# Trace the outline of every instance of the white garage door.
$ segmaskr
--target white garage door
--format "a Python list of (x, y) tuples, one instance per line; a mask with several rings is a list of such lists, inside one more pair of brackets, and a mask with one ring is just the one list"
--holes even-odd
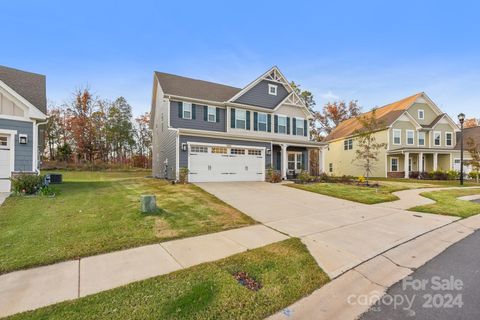
[(9, 180), (11, 172), (11, 157), (9, 145), (9, 137), (7, 136), (0, 135), (0, 192), (10, 192), (10, 180)]
[(223, 146), (189, 145), (189, 153), (188, 157), (189, 169), (189, 182), (213, 182), (236, 181), (264, 181), (265, 163), (265, 148), (237, 147)]

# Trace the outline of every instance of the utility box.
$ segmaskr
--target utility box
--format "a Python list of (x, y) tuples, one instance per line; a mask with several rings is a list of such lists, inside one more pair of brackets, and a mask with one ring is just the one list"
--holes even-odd
[(144, 213), (155, 213), (159, 210), (158, 209), (156, 205), (156, 199), (155, 195), (142, 195), (140, 196), (141, 208), (141, 212)]
[(62, 174), (56, 173), (51, 173), (47, 175), (47, 180), (48, 180), (50, 184), (60, 184), (64, 181), (63, 180)]

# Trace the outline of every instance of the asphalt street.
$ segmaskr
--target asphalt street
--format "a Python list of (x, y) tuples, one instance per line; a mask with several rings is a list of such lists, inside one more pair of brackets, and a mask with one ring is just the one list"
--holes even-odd
[(479, 230), (461, 241), (453, 245), (410, 275), (388, 289), (387, 294), (380, 300), (367, 312), (359, 318), (363, 320), (425, 319), (446, 320), (460, 319), (465, 320), (480, 320), (480, 232)]

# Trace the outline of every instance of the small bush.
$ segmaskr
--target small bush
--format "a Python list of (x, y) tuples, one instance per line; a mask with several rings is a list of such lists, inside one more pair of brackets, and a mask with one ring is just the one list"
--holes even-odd
[(366, 178), (363, 176), (359, 176), (357, 180), (358, 183), (361, 184), (365, 183), (366, 182)]
[(308, 183), (314, 181), (315, 179), (314, 177), (310, 175), (308, 171), (302, 170), (298, 175), (298, 179), (303, 183)]
[(179, 183), (184, 184), (188, 183), (188, 176), (189, 172), (188, 168), (184, 167), (181, 167), (179, 173)]
[(470, 172), (469, 175), (470, 178), (475, 179), (479, 178), (479, 174), (480, 175), (478, 172)]
[(460, 175), (460, 173), (458, 171), (454, 170), (448, 170), (447, 172), (446, 170), (447, 179), (450, 180), (454, 180), (459, 179)]
[(330, 181), (331, 180), (329, 175), (326, 173), (324, 172), (316, 179), (320, 182), (324, 182), (326, 183)]
[(277, 183), (281, 182), (281, 175), (279, 171), (275, 170), (272, 168), (268, 168), (267, 170), (266, 181), (272, 183)]
[(411, 171), (409, 174), (409, 178), (412, 179), (418, 179), (420, 178), (420, 174), (422, 174), (418, 171)]
[(12, 178), (11, 177), (12, 187), (13, 191), (18, 194), (26, 194), (28, 195), (35, 194), (42, 188), (44, 181), (44, 176), (38, 175), (22, 173)]
[(429, 175), (430, 179), (437, 180), (447, 180), (448, 176), (447, 173), (441, 170), (437, 170), (429, 173)]

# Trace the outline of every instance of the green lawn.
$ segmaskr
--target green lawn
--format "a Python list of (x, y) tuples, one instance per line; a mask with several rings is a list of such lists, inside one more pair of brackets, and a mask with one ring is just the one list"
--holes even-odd
[[(443, 187), (441, 186), (450, 187), (460, 187), (460, 180), (424, 180), (414, 179), (394, 178), (373, 178), (371, 179), (380, 182), (384, 182), (407, 183), (419, 184), (423, 184), (428, 185), (432, 187)], [(480, 186), (475, 180), (464, 180), (464, 187)]]
[[(391, 201), (398, 200), (398, 197), (392, 194), (392, 192), (417, 188), (435, 187), (434, 185), (423, 183), (414, 183), (412, 182), (406, 183), (399, 181), (378, 181), (380, 187), (376, 188), (372, 187), (358, 186), (355, 184), (333, 183), (299, 184), (289, 184), (288, 186), (300, 189), (322, 194), (334, 197), (367, 204), (373, 204)], [(371, 183), (375, 183), (377, 181), (371, 181)]]
[(477, 194), (480, 194), (480, 188), (478, 189), (457, 189), (441, 191), (427, 192), (420, 194), (423, 196), (431, 199), (438, 202), (437, 203), (428, 205), (419, 206), (409, 209), (413, 211), (432, 213), (446, 215), (458, 216), (464, 218), (480, 213), (480, 204), (469, 201), (461, 200), (457, 199), (458, 197)]
[[(164, 319), (261, 319), (282, 309), (319, 288), (329, 281), (328, 276), (320, 269), (303, 244), (297, 239), (289, 239), (265, 247), (248, 251), (215, 262), (203, 264), (166, 275), (146, 280), (76, 300), (62, 303), (14, 316), (9, 319)], [(244, 271), (263, 285), (259, 291), (249, 290), (238, 283), (231, 275), (238, 271)]]
[[(164, 240), (214, 232), (254, 224), (252, 219), (194, 185), (172, 185), (163, 180), (146, 178), (149, 172), (64, 172), (64, 184), (55, 186), (58, 192), (55, 198), (13, 196), (8, 198), (0, 208), (0, 273), (40, 265), (157, 242)], [(140, 194), (156, 194), (157, 205), (165, 211), (152, 215), (142, 215), (139, 210), (139, 198)]]

